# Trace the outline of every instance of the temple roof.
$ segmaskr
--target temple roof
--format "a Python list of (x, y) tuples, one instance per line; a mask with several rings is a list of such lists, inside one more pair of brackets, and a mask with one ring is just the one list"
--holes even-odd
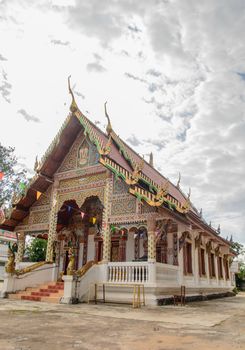
[(122, 178), (129, 186), (129, 192), (134, 195), (140, 200), (157, 207), (164, 206), (169, 210), (174, 211), (178, 214), (187, 216), (193, 220), (202, 224), (208, 231), (227, 244), (227, 241), (218, 236), (215, 230), (208, 226), (201, 218), (197, 211), (191, 203), (190, 198), (183, 193), (179, 187), (174, 185), (145, 160), (115, 133), (111, 125), (109, 117), (106, 111), (106, 116), (108, 120), (107, 134), (102, 131), (83, 114), (78, 108), (71, 90), (72, 97), (71, 112), (63, 124), (61, 128), (39, 163), (37, 173), (30, 182), (27, 187), (25, 195), (21, 197), (15, 202), (14, 206), (5, 219), (0, 225), (0, 229), (13, 231), (18, 224), (29, 214), (29, 210), (36, 200), (36, 191), (45, 192), (53, 181), (55, 174), (80, 132), (83, 131), (84, 133), (97, 148), (100, 155), (100, 163), (113, 172), (118, 177)]

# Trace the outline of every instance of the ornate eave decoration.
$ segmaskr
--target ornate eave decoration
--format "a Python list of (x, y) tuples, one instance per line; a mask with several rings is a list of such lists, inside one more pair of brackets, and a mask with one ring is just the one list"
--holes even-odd
[(215, 255), (217, 258), (220, 254), (220, 246), (218, 245), (215, 249)]
[(182, 249), (185, 243), (187, 236), (188, 238), (188, 233), (186, 230), (185, 233), (184, 231), (179, 239), (179, 251)]
[(137, 183), (141, 177), (141, 171), (143, 170), (144, 164), (144, 159), (141, 160), (141, 161), (134, 166), (134, 168), (133, 172), (129, 174), (130, 175), (126, 177), (125, 182), (129, 185), (133, 185)]
[(195, 248), (200, 248), (200, 247), (202, 243), (202, 235), (200, 232), (199, 234), (195, 239)]
[(206, 244), (206, 253), (210, 254), (209, 253), (211, 252), (212, 248), (212, 242), (210, 241), (209, 240)]

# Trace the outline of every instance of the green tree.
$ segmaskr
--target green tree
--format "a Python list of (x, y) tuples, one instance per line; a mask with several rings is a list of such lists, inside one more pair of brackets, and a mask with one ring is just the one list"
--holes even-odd
[(26, 249), (25, 254), (26, 255), (27, 255), (30, 262), (34, 262), (45, 261), (47, 245), (47, 240), (39, 238), (32, 238), (29, 242)]
[(0, 171), (1, 175), (0, 184), (0, 208), (8, 205), (14, 193), (19, 193), (20, 191), (19, 184), (26, 181), (26, 170), (19, 169), (17, 158), (14, 154), (14, 147), (4, 147), (0, 142)]
[(232, 250), (236, 253), (237, 256), (241, 255), (240, 256), (245, 254), (245, 250), (243, 245), (241, 243), (235, 242), (231, 242), (231, 246)]

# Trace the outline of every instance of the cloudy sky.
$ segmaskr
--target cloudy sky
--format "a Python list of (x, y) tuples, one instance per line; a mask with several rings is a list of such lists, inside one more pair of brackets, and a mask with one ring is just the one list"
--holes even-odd
[(153, 151), (155, 167), (176, 184), (180, 170), (182, 188), (186, 193), (191, 186), (193, 202), (198, 209), (203, 208), (204, 217), (216, 227), (220, 224), (223, 237), (231, 233), (234, 239), (245, 243), (245, 44), (244, 24), (245, 20), (245, 0), (103, 0), (0, 0), (0, 142), (7, 146), (14, 146), (19, 159), (19, 163), (32, 171), (35, 155), (41, 157), (58, 130), (68, 113), (70, 100), (67, 88), (67, 78), (70, 73), (79, 108), (103, 129), (106, 123), (103, 110), (103, 103), (108, 100), (108, 109), (115, 131), (141, 154), (147, 158), (149, 153)]

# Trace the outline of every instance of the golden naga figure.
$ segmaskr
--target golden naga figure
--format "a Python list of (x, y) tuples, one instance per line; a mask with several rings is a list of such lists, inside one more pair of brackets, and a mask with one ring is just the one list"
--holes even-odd
[(144, 160), (143, 158), (140, 162), (135, 164), (134, 167), (132, 174), (130, 174), (130, 176), (125, 178), (126, 183), (130, 185), (133, 185), (137, 183), (141, 175), (140, 176), (140, 172), (143, 170), (144, 164)]
[(69, 262), (67, 268), (67, 275), (74, 275), (75, 271), (75, 256), (74, 251), (75, 250), (71, 249), (69, 251)]
[(6, 273), (11, 273), (12, 275), (15, 271), (15, 253), (17, 252), (18, 248), (18, 247), (17, 243), (13, 243), (11, 247), (11, 243), (9, 241), (8, 250), (8, 260), (5, 266), (5, 269)]

